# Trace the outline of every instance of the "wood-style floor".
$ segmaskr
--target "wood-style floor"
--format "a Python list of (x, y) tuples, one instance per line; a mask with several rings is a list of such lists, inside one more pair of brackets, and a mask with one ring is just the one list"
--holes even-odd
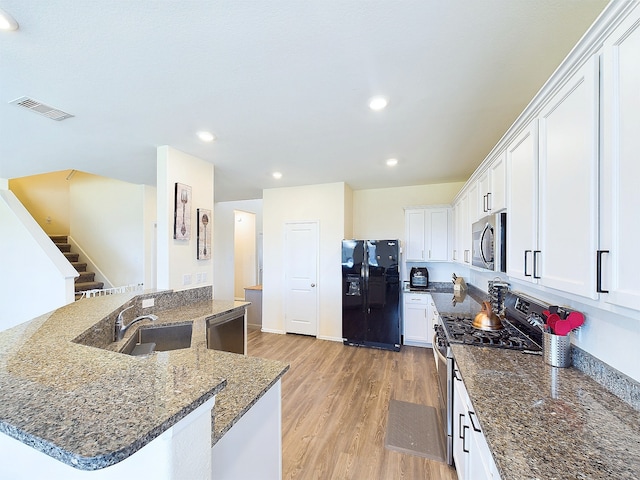
[(389, 400), (393, 399), (433, 406), (438, 406), (435, 364), (431, 349), (404, 346), (400, 352), (345, 346), (340, 343), (303, 336), (270, 334), (251, 329), (248, 336), (248, 355), (284, 361), (290, 364), (290, 369), (283, 377), (282, 388), (283, 479), (353, 480), (420, 479), (453, 480), (457, 478), (455, 470), (446, 464), (389, 450), (384, 447)]

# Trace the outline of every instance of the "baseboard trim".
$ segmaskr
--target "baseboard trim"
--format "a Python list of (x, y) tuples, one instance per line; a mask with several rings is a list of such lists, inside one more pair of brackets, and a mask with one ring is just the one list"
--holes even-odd
[(317, 336), (318, 339), (323, 340), (333, 341), (342, 343), (343, 342), (343, 338), (341, 337), (337, 337), (321, 336)]
[(286, 334), (287, 333), (283, 330), (271, 329), (262, 327), (261, 331), (264, 333), (284, 334)]

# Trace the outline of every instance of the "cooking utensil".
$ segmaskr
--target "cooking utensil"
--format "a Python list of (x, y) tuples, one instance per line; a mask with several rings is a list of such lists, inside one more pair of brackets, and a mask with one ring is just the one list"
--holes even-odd
[(482, 303), (481, 311), (476, 315), (472, 324), (474, 328), (482, 330), (499, 330), (503, 328), (502, 322), (500, 319), (492, 310), (491, 305), (487, 300)]
[(582, 313), (573, 311), (575, 312), (572, 312), (568, 315), (567, 320), (571, 324), (571, 328), (573, 329), (578, 328), (583, 325), (584, 321), (584, 316)]
[(571, 322), (565, 319), (559, 319), (555, 324), (553, 328), (556, 335), (562, 336), (566, 336), (572, 329)]
[(531, 314), (527, 316), (527, 320), (530, 324), (544, 332), (544, 328), (545, 326), (543, 320), (537, 315), (538, 314), (532, 313)]
[(561, 320), (558, 314), (556, 313), (552, 313), (548, 316), (547, 320), (547, 324), (551, 330), (555, 333), (555, 326), (558, 321)]

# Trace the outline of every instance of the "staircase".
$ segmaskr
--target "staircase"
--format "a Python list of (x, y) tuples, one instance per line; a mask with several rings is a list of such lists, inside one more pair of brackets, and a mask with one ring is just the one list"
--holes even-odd
[(104, 283), (95, 281), (95, 272), (86, 272), (87, 264), (85, 263), (79, 263), (79, 254), (71, 252), (71, 246), (68, 242), (68, 236), (49, 236), (54, 243), (61, 251), (74, 268), (77, 270), (80, 276), (75, 279), (75, 284), (76, 300), (83, 291), (95, 289), (103, 289)]

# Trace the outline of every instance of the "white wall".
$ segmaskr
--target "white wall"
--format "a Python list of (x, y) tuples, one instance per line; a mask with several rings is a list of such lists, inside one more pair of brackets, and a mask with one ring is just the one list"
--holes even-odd
[(144, 185), (138, 185), (76, 171), (69, 183), (70, 235), (100, 270), (111, 286), (120, 286), (143, 283), (145, 279), (145, 202), (147, 198)]
[(318, 221), (319, 227), (318, 306), (319, 310), (318, 333), (319, 338), (338, 340), (342, 339), (341, 310), (341, 242), (344, 237), (345, 225), (345, 196), (347, 191), (343, 182), (330, 184), (263, 190), (264, 259), (263, 306), (263, 329), (276, 332), (284, 332), (284, 273), (282, 267), (284, 263), (285, 222)]
[(6, 329), (74, 301), (74, 279), (77, 273), (56, 246), (52, 243), (44, 232), (14, 195), (8, 189), (8, 182), (2, 181), (0, 192), (0, 330)]
[[(205, 260), (197, 260), (197, 207), (214, 211), (214, 168), (213, 164), (187, 154), (169, 146), (162, 146), (157, 148), (157, 202), (158, 288), (180, 290), (209, 285), (213, 285), (213, 259)], [(173, 226), (176, 182), (192, 186), (191, 227), (191, 238), (187, 241), (173, 239)], [(190, 276), (191, 283), (185, 284), (185, 276)], [(198, 274), (201, 281), (197, 282)]]
[(404, 208), (411, 206), (421, 206), (441, 204), (450, 204), (465, 182), (451, 183), (365, 190), (353, 190), (353, 238), (366, 239), (404, 239)]
[(223, 202), (215, 203), (214, 212), (213, 255), (214, 263), (214, 298), (222, 300), (229, 300), (234, 298), (235, 268), (234, 242), (235, 222), (235, 211), (239, 210), (256, 214), (256, 246), (258, 261), (260, 263), (260, 253), (262, 249), (263, 227), (263, 199)]

